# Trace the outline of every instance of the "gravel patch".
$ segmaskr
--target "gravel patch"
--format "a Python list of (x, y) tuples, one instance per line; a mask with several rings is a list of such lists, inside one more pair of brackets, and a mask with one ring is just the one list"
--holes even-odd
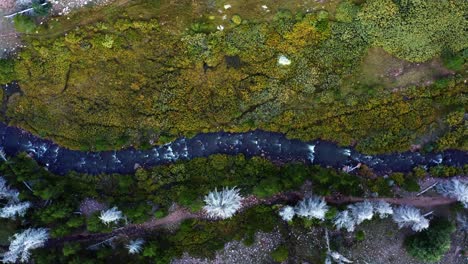
[(14, 53), (17, 48), (21, 46), (21, 42), (20, 38), (15, 29), (12, 19), (8, 19), (3, 17), (4, 15), (9, 13), (5, 12), (5, 9), (0, 9), (0, 58), (5, 57), (10, 54)]
[(52, 0), (51, 2), (53, 6), (53, 11), (58, 15), (65, 15), (69, 14), (72, 10), (87, 6), (98, 5), (104, 5), (109, 3), (113, 1), (114, 0)]

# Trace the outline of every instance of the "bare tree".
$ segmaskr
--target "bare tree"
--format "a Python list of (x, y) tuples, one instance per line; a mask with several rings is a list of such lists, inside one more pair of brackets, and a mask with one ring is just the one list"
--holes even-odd
[(144, 240), (140, 238), (139, 239), (133, 240), (130, 241), (126, 246), (129, 252), (129, 254), (137, 254), (141, 252), (142, 246), (144, 244)]
[(427, 219), (421, 214), (419, 209), (409, 206), (404, 205), (399, 207), (394, 210), (393, 220), (398, 224), (399, 228), (407, 227), (411, 227), (413, 231), (418, 232), (423, 230), (429, 227), (429, 220)]
[(123, 219), (123, 215), (122, 212), (117, 209), (117, 207), (113, 207), (113, 208), (103, 211), (101, 211), (101, 214), (99, 218), (103, 223), (107, 225), (111, 223), (114, 223), (120, 220), (121, 219)]
[(22, 202), (20, 203), (8, 204), (4, 207), (0, 209), (0, 218), (5, 218), (16, 219), (17, 215), (21, 217), (25, 215), (27, 210), (31, 207), (31, 203), (29, 202)]
[(367, 201), (362, 201), (364, 202), (360, 202), (353, 204), (349, 205), (348, 208), (351, 211), (353, 219), (354, 219), (356, 224), (358, 225), (364, 221), (364, 220), (368, 220), (372, 219), (373, 215), (373, 206), (371, 202)]
[(2, 177), (0, 177), (0, 198), (4, 199), (8, 199), (11, 202), (18, 202), (19, 200), (19, 193), (17, 190), (13, 189), (12, 189), (8, 186), (7, 185), (7, 181)]
[(380, 200), (380, 201), (374, 203), (374, 209), (375, 213), (377, 213), (381, 219), (383, 219), (393, 214), (393, 210), (390, 204), (384, 201)]
[(0, 159), (4, 160), (2, 161), (7, 161), (7, 158), (3, 148), (1, 146), (0, 148)]
[(314, 196), (313, 197), (307, 198), (299, 202), (295, 209), (297, 215), (303, 217), (310, 219), (314, 218), (318, 219), (323, 220), (325, 219), (325, 215), (328, 210), (328, 206), (327, 206), (325, 201), (322, 197)]
[(291, 206), (284, 206), (279, 212), (279, 214), (284, 221), (291, 221), (295, 215), (295, 212), (293, 207)]
[(356, 223), (351, 214), (348, 210), (344, 210), (346, 211), (339, 212), (335, 218), (334, 219), (334, 224), (337, 229), (345, 229), (349, 232), (353, 232), (355, 229), (355, 227)]
[(459, 228), (462, 231), (468, 232), (468, 214), (457, 213), (457, 220)]
[(338, 252), (334, 251), (331, 250), (330, 245), (328, 233), (328, 229), (325, 229), (325, 236), (327, 248), (327, 255), (325, 260), (325, 264), (332, 264), (332, 262), (338, 263), (339, 264), (348, 263), (352, 263), (354, 262), (350, 260), (345, 257)]
[(239, 190), (234, 187), (233, 189), (226, 188), (218, 192), (216, 189), (205, 196), (204, 200), (206, 204), (204, 207), (205, 211), (208, 213), (209, 217), (214, 218), (226, 219), (231, 217), (240, 209), (242, 197), (239, 194)]
[(437, 187), (437, 191), (443, 195), (447, 197), (453, 198), (459, 201), (463, 204), (465, 208), (468, 208), (468, 182), (462, 181), (457, 179), (453, 179), (450, 181), (448, 181), (444, 183), (439, 184)]
[(30, 250), (42, 247), (49, 237), (47, 229), (43, 228), (39, 228), (37, 229), (33, 228), (29, 228), (22, 232), (23, 233), (15, 234), (10, 240), (11, 242), (8, 251), (4, 253), (3, 257), (2, 262), (9, 263), (25, 262), (29, 261), (30, 255)]

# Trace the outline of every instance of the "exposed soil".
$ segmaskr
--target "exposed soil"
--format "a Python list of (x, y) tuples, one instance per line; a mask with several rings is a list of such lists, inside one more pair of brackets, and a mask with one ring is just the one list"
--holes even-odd
[(10, 19), (2, 18), (5, 13), (0, 7), (0, 58), (5, 57), (10, 54), (14, 52), (21, 44), (20, 38), (15, 29), (12, 20)]
[(413, 63), (394, 57), (386, 52), (381, 48), (375, 47), (369, 49), (368, 53), (364, 58), (361, 67), (361, 73), (363, 82), (369, 84), (379, 84), (394, 90), (397, 91), (411, 85), (428, 85), (432, 83), (436, 80), (453, 74), (455, 73), (443, 67), (441, 60), (437, 58), (423, 63)]

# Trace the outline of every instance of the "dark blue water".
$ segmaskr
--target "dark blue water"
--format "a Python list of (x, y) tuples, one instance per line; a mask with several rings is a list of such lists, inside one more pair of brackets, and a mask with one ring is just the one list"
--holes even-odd
[(419, 165), (426, 166), (434, 166), (440, 164), (454, 166), (463, 166), (468, 159), (467, 151), (450, 150), (438, 153), (421, 154), (417, 152), (409, 152), (371, 156), (363, 155), (351, 148), (343, 148), (329, 142), (323, 141), (304, 142), (299, 140), (287, 139), (283, 134), (263, 131), (258, 130), (244, 133), (231, 133), (221, 132), (200, 134), (190, 139), (180, 138), (168, 144), (155, 147), (149, 150), (136, 150), (132, 148), (116, 151), (88, 152), (71, 150), (59, 146), (51, 141), (40, 138), (18, 128), (9, 126), (4, 123), (0, 122), (0, 145), (8, 155), (15, 155), (21, 152), (28, 152), (34, 159), (54, 173), (63, 174), (73, 170), (82, 173), (94, 174), (107, 173), (133, 173), (138, 166), (147, 167), (170, 163), (179, 160), (187, 160), (198, 157), (204, 157), (214, 154), (226, 154), (230, 155), (243, 154), (248, 157), (261, 156), (275, 162), (281, 163), (295, 161), (311, 164), (340, 168), (346, 165), (353, 166), (360, 162), (374, 169), (374, 171), (381, 174), (393, 171), (399, 171), (406, 172)]

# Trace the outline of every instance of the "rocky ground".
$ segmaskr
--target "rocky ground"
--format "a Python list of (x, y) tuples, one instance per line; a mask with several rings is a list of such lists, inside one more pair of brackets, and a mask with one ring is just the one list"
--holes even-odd
[(6, 15), (11, 13), (15, 11), (17, 7), (14, 0), (0, 0), (0, 58), (1, 58), (13, 52), (17, 49), (21, 44), (19, 37), (15, 30), (12, 20), (4, 17)]
[(90, 5), (101, 5), (109, 3), (113, 1), (114, 0), (52, 0), (51, 2), (53, 6), (53, 10), (55, 14), (60, 15), (66, 15), (75, 9)]

